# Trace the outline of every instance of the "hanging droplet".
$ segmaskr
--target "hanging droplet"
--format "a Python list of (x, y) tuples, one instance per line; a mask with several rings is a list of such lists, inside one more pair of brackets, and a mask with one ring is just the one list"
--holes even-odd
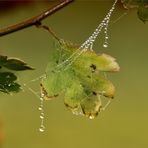
[(72, 113), (75, 115), (82, 115), (83, 114), (81, 108), (79, 108), (75, 110), (72, 110)]
[(44, 119), (44, 116), (40, 116), (41, 119)]
[(41, 115), (44, 116), (44, 112), (42, 112)]
[(45, 127), (40, 127), (39, 130), (40, 132), (44, 132), (45, 131)]
[(106, 48), (108, 47), (108, 44), (105, 43), (104, 45), (103, 43), (103, 47)]
[(79, 115), (79, 113), (75, 111), (73, 111), (71, 112), (75, 115)]
[(9, 93), (10, 96), (13, 96), (13, 93)]
[(40, 100), (43, 101), (43, 97), (40, 97)]
[(40, 101), (40, 107), (39, 105), (38, 109), (40, 112), (40, 117), (39, 115), (40, 119), (40, 126), (39, 130), (40, 132), (44, 132), (45, 131), (44, 120), (44, 97), (43, 99), (44, 95), (45, 94), (41, 94)]
[(91, 115), (90, 114), (89, 119), (94, 119), (94, 117), (95, 116)]
[(42, 91), (41, 96), (42, 100), (45, 95)]
[(42, 111), (42, 107), (39, 107), (38, 110), (41, 111)]
[(10, 88), (11, 84), (11, 83), (9, 83), (8, 85)]

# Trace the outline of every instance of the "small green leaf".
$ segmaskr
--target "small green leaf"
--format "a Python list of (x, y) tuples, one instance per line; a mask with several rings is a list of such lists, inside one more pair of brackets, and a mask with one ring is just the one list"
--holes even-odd
[(17, 78), (13, 73), (9, 72), (0, 72), (0, 83), (5, 83), (5, 82), (9, 83), (15, 81)]
[(148, 21), (148, 7), (147, 9), (144, 5), (140, 5), (142, 6), (139, 6), (137, 14), (138, 14), (139, 19), (143, 21), (144, 22)]
[(126, 9), (135, 8), (136, 7), (137, 9), (140, 5), (144, 5), (144, 6), (148, 5), (148, 1), (146, 0), (122, 0), (120, 1), (124, 4), (123, 5)]
[(7, 62), (7, 56), (4, 56), (0, 55), (0, 66), (4, 66), (2, 65)]
[(5, 93), (18, 92), (20, 91), (20, 85), (14, 81), (18, 80), (17, 79), (17, 78), (13, 73), (9, 72), (0, 72), (0, 91)]
[[(24, 62), (19, 59), (13, 58), (9, 58), (6, 56), (0, 55), (0, 71), (3, 71), (1, 72), (0, 73), (0, 91), (4, 93), (18, 92), (20, 91), (20, 87), (22, 87), (16, 82), (15, 81), (17, 80), (17, 76), (13, 73), (12, 72), (12, 70), (17, 71), (28, 70), (32, 70), (33, 68), (29, 66)], [(1, 69), (4, 68), (3, 67), (8, 69)], [(11, 72), (9, 72), (10, 70)]]
[(19, 71), (26, 70), (33, 70), (33, 68), (29, 66), (24, 62), (18, 59), (8, 59), (7, 61), (3, 66), (11, 70)]
[(148, 0), (121, 0), (121, 1), (123, 4), (124, 8), (128, 9), (133, 8), (137, 8), (138, 9), (137, 13), (140, 20), (142, 20), (144, 22), (148, 21)]
[(6, 56), (0, 55), (0, 67), (4, 67), (8, 69), (18, 71), (29, 70), (33, 70), (33, 68), (29, 66), (23, 61), (19, 59), (15, 58), (9, 58)]

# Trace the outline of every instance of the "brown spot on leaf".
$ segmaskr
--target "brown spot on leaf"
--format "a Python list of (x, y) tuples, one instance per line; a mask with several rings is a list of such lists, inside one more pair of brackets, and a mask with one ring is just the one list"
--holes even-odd
[(47, 92), (43, 86), (44, 85), (40, 84), (41, 88), (41, 93), (45, 99), (50, 100), (59, 96), (59, 94), (56, 94), (52, 96), (49, 96)]
[(79, 107), (77, 105), (73, 107), (68, 104), (64, 102), (65, 105), (68, 109), (73, 110), (77, 108)]
[(95, 95), (96, 97), (97, 93), (96, 92), (92, 92), (94, 96)]
[(96, 65), (92, 64), (90, 67), (94, 70), (96, 70)]

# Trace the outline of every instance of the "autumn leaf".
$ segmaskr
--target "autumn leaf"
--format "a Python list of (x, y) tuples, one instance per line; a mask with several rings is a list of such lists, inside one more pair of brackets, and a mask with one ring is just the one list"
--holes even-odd
[(59, 42), (55, 47), (55, 48), (51, 54), (49, 63), (46, 70), (46, 77), (41, 80), (41, 93), (44, 98), (50, 100), (56, 98), (63, 98), (64, 103), (68, 109), (75, 113), (79, 113), (81, 110), (81, 114), (84, 114), (86, 117), (93, 118), (97, 116), (102, 106), (99, 96), (104, 96), (110, 99), (114, 97), (115, 92), (115, 88), (111, 81), (104, 77), (103, 73), (108, 72), (117, 72), (120, 68), (114, 57), (104, 54), (97, 54), (95, 51), (91, 50), (80, 49), (76, 46), (71, 43), (63, 42)]

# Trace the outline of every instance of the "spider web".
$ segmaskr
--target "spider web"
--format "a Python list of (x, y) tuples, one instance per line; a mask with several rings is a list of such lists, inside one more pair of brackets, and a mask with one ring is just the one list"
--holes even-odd
[[(64, 61), (59, 64), (55, 67), (56, 71), (59, 72), (62, 70), (67, 70), (79, 56), (88, 50), (93, 50), (93, 46), (97, 38), (102, 31), (104, 31), (104, 40), (103, 47), (106, 48), (108, 47), (108, 38), (109, 40), (108, 33), (108, 29), (109, 27), (117, 22), (127, 14), (128, 13), (124, 13), (115, 20), (114, 21), (110, 21), (112, 14), (115, 8), (116, 4), (118, 0), (115, 0), (111, 8), (105, 17), (102, 21), (96, 28), (89, 38), (74, 52), (71, 56)], [(40, 82), (41, 79), (46, 79), (46, 74), (44, 74), (22, 85), (25, 87), (35, 95), (40, 100), (40, 104), (38, 108), (40, 112), (40, 125), (39, 130), (40, 132), (44, 132), (45, 129), (44, 122), (45, 113), (44, 108), (44, 94), (40, 94), (40, 91), (35, 90), (30, 87), (30, 83), (31, 84), (35, 82)], [(109, 101), (104, 101), (105, 103), (103, 104), (105, 104), (101, 110), (103, 111), (104, 110), (107, 108), (111, 101), (111, 99), (107, 100)], [(102, 100), (101, 95), (98, 95), (98, 98), (100, 101), (102, 105)], [(72, 112), (75, 114), (82, 114), (81, 110), (78, 112)], [(105, 72), (104, 75), (107, 79), (107, 76)], [(63, 42), (63, 40), (59, 41), (62, 42)]]

